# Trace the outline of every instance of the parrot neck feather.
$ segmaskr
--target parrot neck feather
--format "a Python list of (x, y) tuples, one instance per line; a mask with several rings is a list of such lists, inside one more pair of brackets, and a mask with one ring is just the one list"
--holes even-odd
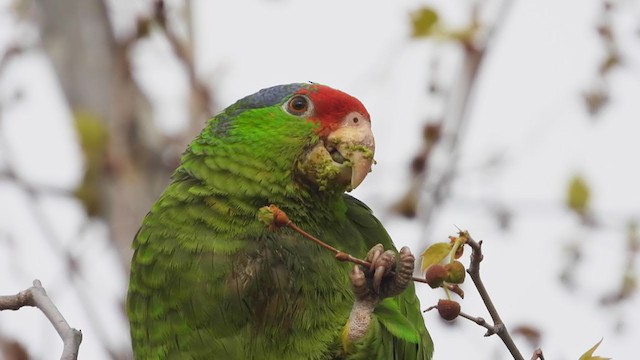
[[(259, 207), (275, 204), (302, 217), (299, 221), (317, 224), (327, 217), (334, 218), (336, 210), (339, 214), (345, 211), (341, 191), (320, 191), (298, 179), (295, 174), (296, 162), (309, 145), (318, 140), (314, 131), (318, 125), (312, 122), (292, 117), (283, 113), (279, 106), (269, 108), (248, 110), (238, 114), (231, 120), (224, 116), (214, 118), (205, 129), (191, 144), (183, 155), (181, 165), (174, 175), (174, 182), (189, 179), (197, 181), (200, 185), (190, 191), (216, 198), (232, 198), (236, 201), (245, 203), (239, 210), (249, 210), (246, 215), (254, 216)], [(222, 126), (226, 132), (222, 137), (219, 132)]]

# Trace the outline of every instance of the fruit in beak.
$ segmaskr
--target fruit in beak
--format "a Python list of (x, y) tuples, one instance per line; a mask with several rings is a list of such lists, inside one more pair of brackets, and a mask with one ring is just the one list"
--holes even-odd
[(375, 143), (369, 120), (359, 113), (353, 112), (343, 118), (339, 126), (311, 148), (302, 160), (299, 170), (322, 190), (337, 187), (349, 192), (359, 186), (370, 171), (374, 161)]

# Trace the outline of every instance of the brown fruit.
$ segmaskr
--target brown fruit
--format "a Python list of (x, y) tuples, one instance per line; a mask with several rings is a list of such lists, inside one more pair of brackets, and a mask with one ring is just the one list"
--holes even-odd
[(454, 320), (460, 313), (461, 308), (459, 303), (455, 301), (451, 300), (443, 299), (439, 299), (437, 306), (438, 312), (442, 318), (448, 321)]
[(285, 213), (276, 206), (274, 205), (270, 205), (269, 207), (272, 212), (274, 216), (274, 220), (273, 223), (277, 228), (281, 227), (288, 226), (291, 222), (288, 217), (286, 213)]
[(427, 282), (431, 288), (436, 288), (441, 287), (447, 276), (447, 272), (442, 264), (432, 264), (427, 268), (425, 276)]

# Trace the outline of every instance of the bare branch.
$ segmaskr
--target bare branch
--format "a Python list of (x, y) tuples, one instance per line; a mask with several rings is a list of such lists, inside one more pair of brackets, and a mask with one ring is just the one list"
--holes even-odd
[(466, 244), (472, 248), (471, 260), (470, 265), (467, 271), (472, 279), (476, 288), (484, 303), (493, 321), (494, 332), (499, 336), (515, 360), (525, 360), (520, 352), (499, 315), (498, 312), (489, 295), (480, 276), (480, 264), (483, 259), (482, 248), (481, 250), (482, 241), (477, 242), (471, 237), (467, 231), (461, 231), (459, 235), (466, 238)]
[(25, 306), (29, 306), (38, 307), (49, 320), (63, 341), (63, 351), (61, 356), (61, 360), (76, 360), (78, 356), (79, 347), (82, 340), (82, 332), (74, 328), (71, 328), (63, 316), (48, 296), (40, 281), (36, 279), (33, 282), (33, 286), (15, 295), (4, 296), (0, 296), (0, 310), (17, 310)]
[(487, 323), (485, 319), (481, 317), (475, 317), (465, 313), (461, 311), (459, 315), (464, 318), (469, 320), (487, 329), (487, 331), (484, 336), (490, 336), (498, 332), (496, 327), (492, 325)]

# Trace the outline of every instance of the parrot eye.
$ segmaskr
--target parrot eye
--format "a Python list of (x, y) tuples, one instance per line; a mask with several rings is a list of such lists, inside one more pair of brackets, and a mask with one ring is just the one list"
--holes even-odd
[(310, 101), (306, 96), (298, 95), (293, 97), (289, 100), (287, 104), (286, 109), (290, 114), (298, 116), (304, 115), (308, 111), (310, 107)]

